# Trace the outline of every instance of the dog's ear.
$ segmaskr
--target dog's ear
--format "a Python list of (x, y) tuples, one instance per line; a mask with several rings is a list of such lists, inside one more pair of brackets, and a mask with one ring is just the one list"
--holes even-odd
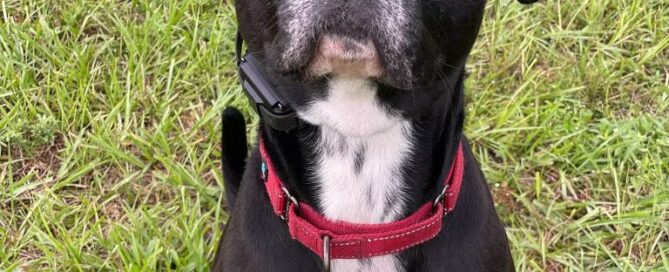
[(520, 3), (525, 4), (531, 4), (536, 2), (539, 0), (518, 0)]

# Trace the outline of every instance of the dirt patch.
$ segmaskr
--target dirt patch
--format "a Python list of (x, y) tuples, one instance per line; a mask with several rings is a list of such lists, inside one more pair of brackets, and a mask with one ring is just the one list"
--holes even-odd
[(103, 207), (103, 214), (110, 220), (114, 222), (118, 222), (119, 221), (124, 217), (125, 213), (123, 206), (119, 199), (117, 199), (110, 202)]
[[(15, 169), (13, 177), (15, 181), (22, 178), (29, 174), (33, 173), (38, 179), (42, 179), (49, 174), (57, 171), (60, 167), (60, 160), (58, 157), (59, 152), (65, 147), (63, 139), (59, 135), (52, 144), (42, 146), (37, 148), (37, 150), (31, 158), (24, 160), (17, 160), (12, 167)], [(23, 151), (19, 150), (15, 150), (19, 153), (17, 157), (24, 157)]]
[(518, 202), (513, 194), (513, 190), (509, 186), (505, 185), (495, 186), (491, 189), (494, 201), (494, 203), (506, 207), (512, 211), (517, 212), (522, 210), (522, 206)]
[(551, 272), (560, 272), (564, 271), (564, 270), (563, 266), (559, 262), (551, 260), (547, 260), (546, 263), (546, 270), (544, 271)]

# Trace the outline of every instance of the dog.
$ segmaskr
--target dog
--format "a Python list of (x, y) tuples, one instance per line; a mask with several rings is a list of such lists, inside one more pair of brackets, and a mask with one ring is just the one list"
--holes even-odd
[[(262, 114), (258, 131), (257, 146), (248, 154), (244, 116), (237, 110), (229, 107), (223, 114), (223, 166), (227, 202), (230, 216), (213, 265), (214, 271), (375, 271), (391, 272), (410, 271), (514, 271), (514, 266), (503, 225), (497, 215), (486, 181), (463, 133), (465, 64), (482, 22), (485, 0), (434, 0), (428, 1), (396, 0), (374, 1), (350, 0), (237, 0), (235, 4), (240, 33), (251, 55), (260, 58), (277, 93), (294, 109), (299, 124), (289, 130), (276, 129)], [(355, 240), (361, 244), (350, 257), (332, 258), (335, 249), (327, 234), (315, 238), (319, 245), (308, 244), (294, 223), (296, 219), (328, 222), (318, 226), (351, 226), (352, 230), (400, 225), (425, 209), (428, 218), (440, 217), (428, 225), (378, 239), (367, 238)], [(440, 208), (445, 192), (448, 199), (455, 195), (453, 208), (429, 212), (429, 202)], [(383, 244), (384, 252), (365, 242), (406, 237), (396, 245)], [(272, 190), (267, 179), (276, 179), (283, 192)], [(429, 228), (435, 233), (408, 238)], [(443, 180), (457, 182), (456, 186), (444, 186)], [(373, 230), (355, 237), (371, 237)], [(338, 227), (322, 232), (335, 233)], [(523, 3), (536, 2), (531, 0), (518, 0)]]

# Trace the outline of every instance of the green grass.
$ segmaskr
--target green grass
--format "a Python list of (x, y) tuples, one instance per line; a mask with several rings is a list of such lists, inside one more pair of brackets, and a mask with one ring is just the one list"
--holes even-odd
[[(0, 0), (0, 246), (0, 270), (39, 271), (124, 270), (131, 271), (208, 270), (225, 219), (219, 145), (219, 113), (226, 105), (238, 105), (256, 122), (236, 82), (233, 59), (234, 18), (232, 6), (221, 1), (197, 0), (176, 1)], [(625, 0), (546, 1), (528, 8), (509, 0), (490, 0), (479, 40), (469, 63), (467, 132), (490, 183), (500, 214), (506, 224), (518, 271), (669, 271), (669, 38), (669, 4), (662, 0)]]

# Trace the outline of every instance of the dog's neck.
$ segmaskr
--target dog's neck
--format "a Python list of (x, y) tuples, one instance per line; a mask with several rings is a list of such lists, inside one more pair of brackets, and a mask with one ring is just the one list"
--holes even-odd
[[(459, 72), (433, 86), (439, 90), (431, 90), (435, 95), (432, 102), (412, 111), (415, 116), (402, 116), (389, 114), (385, 108), (394, 102), (384, 100), (375, 87), (364, 82), (347, 79), (331, 80), (328, 98), (312, 104), (299, 114), (305, 123), (290, 133), (279, 132), (265, 125), (261, 126), (263, 136), (268, 143), (268, 151), (287, 186), (301, 200), (317, 208), (328, 218), (356, 223), (378, 223), (396, 221), (411, 213), (438, 194), (443, 181), (444, 170), (449, 166), (461, 137), (464, 113), (462, 72)], [(346, 116), (333, 116), (340, 113)]]

